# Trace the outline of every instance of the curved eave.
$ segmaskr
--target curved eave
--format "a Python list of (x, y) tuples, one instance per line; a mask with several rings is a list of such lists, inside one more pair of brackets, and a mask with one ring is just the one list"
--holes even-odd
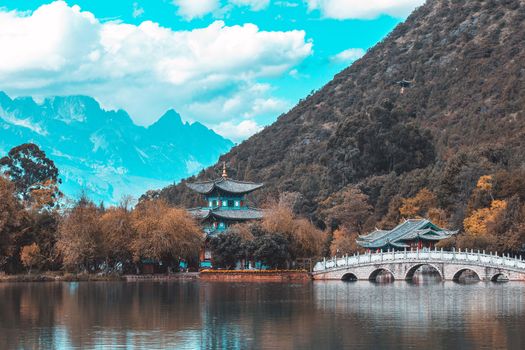
[(247, 220), (258, 220), (263, 218), (263, 212), (258, 210), (248, 209), (250, 210), (221, 210), (211, 211), (210, 215), (220, 219), (235, 220), (240, 220), (238, 221)]
[(211, 213), (211, 211), (209, 210), (205, 210), (198, 208), (192, 208), (194, 209), (189, 209), (187, 210), (189, 214), (193, 217), (197, 219), (203, 220), (209, 217)]
[(358, 241), (357, 242), (358, 244), (364, 248), (371, 249), (381, 249), (387, 247), (403, 248), (407, 248), (410, 246), (406, 244), (401, 242), (388, 242), (384, 244), (375, 244), (366, 242)]
[(260, 183), (246, 182), (222, 178), (217, 180), (191, 183), (186, 183), (186, 186), (196, 192), (205, 195), (211, 194), (215, 189), (225, 192), (238, 195), (247, 194), (252, 192), (264, 186), (264, 184)]

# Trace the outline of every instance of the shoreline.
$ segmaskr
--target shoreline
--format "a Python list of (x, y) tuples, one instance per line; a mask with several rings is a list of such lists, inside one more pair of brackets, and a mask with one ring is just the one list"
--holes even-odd
[(312, 281), (312, 277), (307, 271), (299, 270), (285, 270), (281, 271), (277, 270), (206, 270), (198, 272), (185, 272), (169, 274), (127, 275), (106, 275), (86, 274), (82, 273), (78, 274), (64, 273), (66, 274), (54, 273), (24, 274), (8, 275), (0, 275), (0, 283), (27, 282), (98, 282), (120, 281), (129, 282), (152, 281), (191, 280), (226, 282), (300, 282)]

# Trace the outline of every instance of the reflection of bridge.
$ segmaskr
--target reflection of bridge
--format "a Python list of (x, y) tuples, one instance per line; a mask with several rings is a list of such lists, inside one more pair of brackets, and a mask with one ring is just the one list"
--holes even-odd
[(321, 261), (315, 265), (312, 274), (314, 279), (361, 280), (374, 280), (381, 272), (389, 272), (395, 280), (411, 280), (416, 270), (425, 265), (433, 267), (444, 280), (458, 280), (461, 274), (466, 271), (473, 271), (482, 281), (496, 281), (500, 276), (511, 281), (525, 281), (525, 262), (522, 258), (502, 257), (495, 255), (469, 251), (418, 250), (414, 251), (395, 251), (349, 256), (339, 257)]

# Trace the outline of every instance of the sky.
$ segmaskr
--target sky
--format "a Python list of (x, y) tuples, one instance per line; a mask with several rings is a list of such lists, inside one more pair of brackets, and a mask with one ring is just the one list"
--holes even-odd
[(111, 0), (70, 0), (64, 1), (0, 0), (0, 89), (12, 97), (32, 96), (36, 99), (59, 95), (85, 95), (95, 97), (105, 109), (125, 109), (137, 125), (149, 126), (169, 109), (174, 109), (188, 122), (198, 121), (236, 142), (240, 142), (274, 121), (312, 91), (320, 88), (337, 73), (365, 54), (366, 50), (382, 39), (415, 8), (425, 0)]

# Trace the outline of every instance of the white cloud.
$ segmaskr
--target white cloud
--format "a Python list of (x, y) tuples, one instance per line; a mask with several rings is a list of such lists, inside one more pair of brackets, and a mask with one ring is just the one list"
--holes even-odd
[(270, 117), (283, 112), (290, 107), (290, 104), (284, 100), (270, 96), (271, 88), (268, 84), (252, 83), (248, 82), (239, 86), (233, 91), (227, 94), (218, 94), (214, 97), (192, 102), (187, 108), (191, 115), (207, 115), (210, 122), (216, 123), (228, 119), (234, 119), (240, 117), (246, 118), (265, 117)]
[(212, 14), (214, 18), (223, 18), (227, 13), (231, 12), (234, 7), (247, 7), (252, 11), (259, 11), (267, 8), (270, 3), (270, 0), (197, 0), (172, 0), (173, 4), (178, 7), (177, 15), (179, 15), (187, 20), (191, 20), (195, 18), (201, 18), (209, 14)]
[(299, 6), (299, 4), (295, 2), (287, 1), (276, 1), (274, 4), (278, 6), (283, 7), (294, 8)]
[(245, 6), (249, 7), (254, 11), (258, 11), (267, 8), (270, 2), (270, 0), (230, 0), (229, 2), (234, 5), (239, 6)]
[(261, 30), (253, 24), (227, 26), (219, 20), (206, 27), (185, 31), (174, 31), (149, 21), (134, 25), (118, 22), (100, 22), (93, 14), (83, 11), (77, 6), (70, 7), (63, 0), (42, 6), (30, 14), (0, 9), (0, 89), (14, 96), (25, 95), (38, 96), (83, 94), (95, 97), (107, 108), (122, 108), (128, 111), (136, 122), (147, 126), (169, 108), (176, 108), (187, 120), (198, 120), (208, 125), (214, 125), (237, 118), (256, 117), (271, 111), (278, 114), (288, 107), (288, 103), (272, 97), (272, 87), (257, 80), (286, 74), (312, 52), (312, 43), (305, 40), (305, 31), (270, 32)]
[(350, 63), (360, 58), (366, 53), (364, 49), (360, 48), (349, 48), (331, 57), (331, 60), (337, 63)]
[(423, 4), (426, 0), (337, 0), (306, 0), (308, 5), (308, 10), (319, 10), (324, 17), (338, 19), (371, 19), (383, 14), (401, 18), (406, 16), (418, 6)]
[(229, 121), (221, 123), (214, 127), (214, 130), (221, 135), (234, 141), (237, 142), (247, 138), (252, 135), (262, 130), (262, 127), (252, 120), (244, 120), (238, 123)]
[(219, 9), (220, 5), (220, 0), (173, 0), (174, 4), (179, 7), (178, 12), (179, 15), (189, 20), (196, 18), (200, 18)]
[(136, 2), (134, 2), (133, 5), (133, 9), (132, 16), (135, 18), (141, 17), (144, 13), (144, 9)]

